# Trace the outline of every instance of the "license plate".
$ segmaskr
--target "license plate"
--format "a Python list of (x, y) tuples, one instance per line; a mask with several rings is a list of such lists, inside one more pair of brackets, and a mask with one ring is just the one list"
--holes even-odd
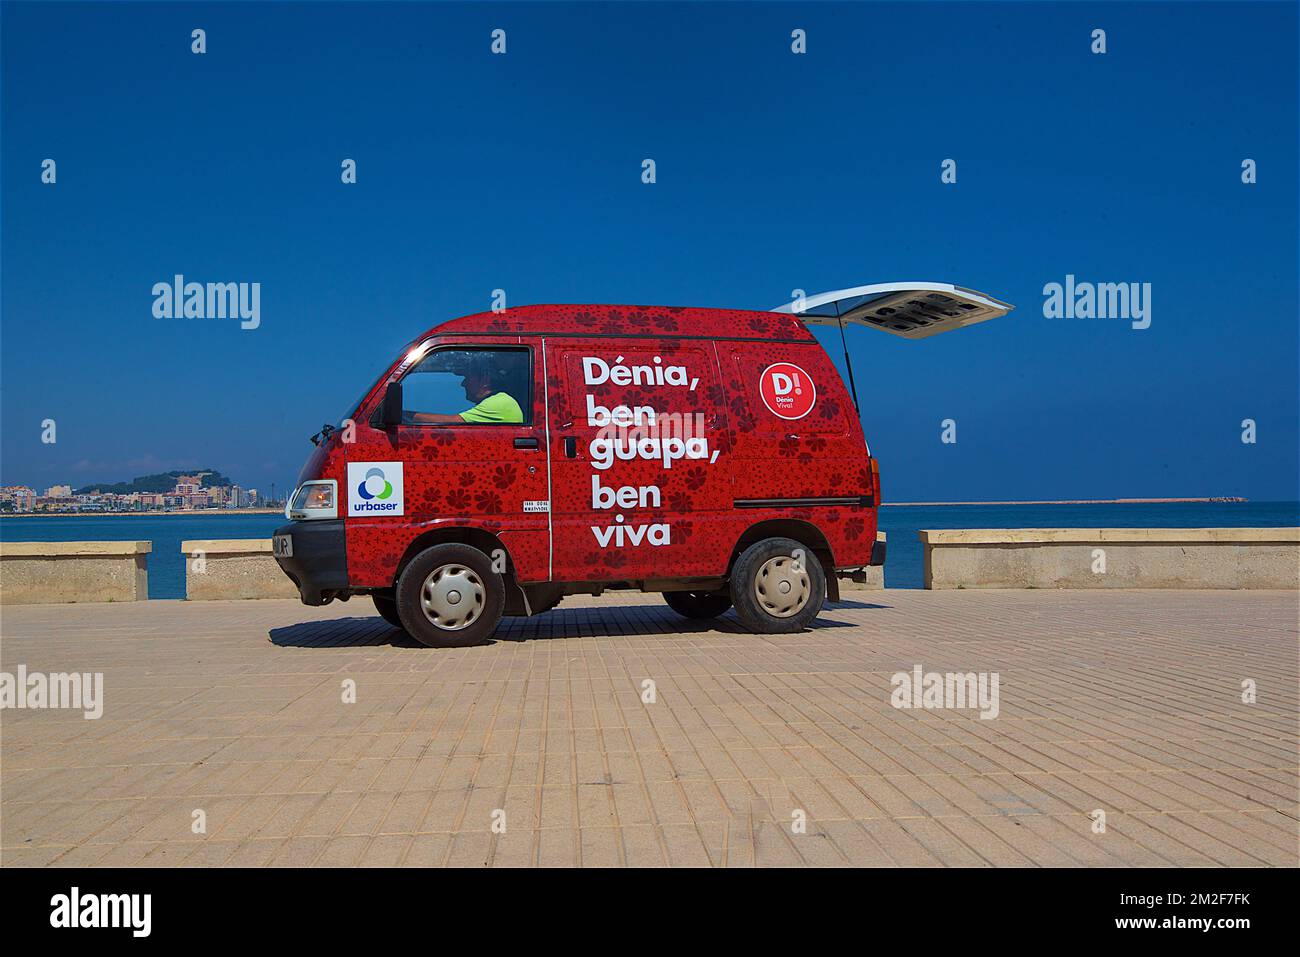
[(276, 557), (292, 557), (292, 536), (287, 535), (273, 535), (273, 555)]

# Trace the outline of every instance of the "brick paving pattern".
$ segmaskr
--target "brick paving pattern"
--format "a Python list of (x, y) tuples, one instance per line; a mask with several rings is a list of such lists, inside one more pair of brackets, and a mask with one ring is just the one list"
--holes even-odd
[[(440, 651), (417, 646), (376, 617), (367, 598), (310, 610), (290, 600), (5, 607), (0, 624), (2, 670), (105, 672), (104, 717), (86, 721), (79, 711), (7, 710), (0, 724), (0, 864), (28, 865), (677, 865), (1300, 865), (1297, 780), (1300, 596), (1288, 592), (910, 591), (851, 592), (802, 635), (774, 637), (743, 633), (730, 615), (707, 625), (682, 621), (653, 594), (576, 598), (537, 619), (510, 619), (488, 647)], [(927, 671), (998, 672), (1001, 714), (989, 721), (970, 710), (898, 710), (890, 706), (890, 676), (919, 664)], [(1242, 703), (1242, 680), (1257, 681), (1258, 701)], [(342, 703), (344, 680), (356, 682), (356, 704)], [(206, 834), (191, 833), (194, 810), (206, 814)], [(1094, 833), (1091, 813), (1106, 812), (1105, 834)], [(655, 703), (642, 701), (645, 680), (654, 681)]]

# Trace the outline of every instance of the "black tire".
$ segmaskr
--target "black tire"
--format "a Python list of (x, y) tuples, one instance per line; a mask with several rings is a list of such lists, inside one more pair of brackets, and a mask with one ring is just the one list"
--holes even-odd
[(396, 599), (390, 594), (372, 593), (371, 597), (378, 613), (386, 622), (399, 629), (405, 631), (405, 627), (398, 614)]
[[(786, 538), (768, 538), (749, 546), (736, 560), (731, 572), (731, 596), (739, 619), (749, 630), (759, 633), (781, 634), (798, 632), (807, 628), (819, 613), (824, 603), (826, 583), (822, 567), (810, 548), (797, 541)], [(803, 595), (803, 605), (798, 605), (799, 595)], [(783, 582), (791, 587), (783, 592)]]
[[(449, 543), (430, 547), (415, 557), (399, 576), (395, 591), (398, 614), (406, 631), (419, 642), (432, 647), (461, 647), (479, 644), (487, 640), (495, 630), (503, 614), (505, 598), (505, 586), (501, 575), (493, 570), (490, 559), (479, 550), (468, 545)], [(426, 614), (422, 600), (423, 587), (436, 571), (443, 576), (432, 582), (430, 596), (436, 611)], [(437, 605), (442, 605), (445, 625), (435, 621)], [(440, 582), (459, 586), (444, 591), (438, 587)]]
[(678, 591), (662, 593), (666, 603), (677, 613), (689, 619), (702, 620), (712, 619), (726, 612), (733, 605), (730, 596), (724, 592), (690, 592)]

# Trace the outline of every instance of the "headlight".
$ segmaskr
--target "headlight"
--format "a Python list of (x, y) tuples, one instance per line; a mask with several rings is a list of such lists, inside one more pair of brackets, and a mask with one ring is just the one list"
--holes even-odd
[(337, 517), (337, 483), (333, 480), (314, 480), (304, 483), (295, 492), (286, 513), (288, 519), (295, 520), (328, 519)]

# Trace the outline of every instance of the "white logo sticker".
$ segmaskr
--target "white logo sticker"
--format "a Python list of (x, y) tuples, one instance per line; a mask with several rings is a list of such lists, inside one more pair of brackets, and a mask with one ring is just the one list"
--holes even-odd
[(347, 464), (348, 516), (402, 516), (404, 511), (403, 462), (363, 462)]

